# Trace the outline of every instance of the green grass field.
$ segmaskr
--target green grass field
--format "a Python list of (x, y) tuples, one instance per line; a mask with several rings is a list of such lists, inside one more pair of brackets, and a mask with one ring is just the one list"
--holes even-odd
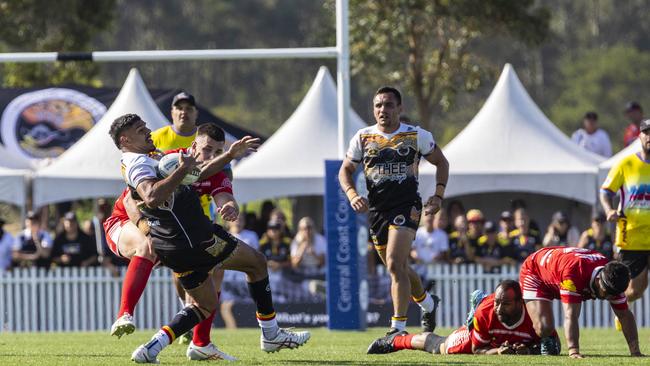
[[(648, 359), (630, 358), (622, 334), (611, 330), (582, 330), (581, 335), (582, 352), (589, 357), (582, 360), (571, 360), (565, 355), (557, 357), (523, 356), (476, 356), (468, 355), (436, 356), (418, 351), (402, 351), (388, 355), (365, 355), (366, 348), (374, 338), (380, 336), (385, 329), (376, 328), (365, 332), (333, 332), (323, 329), (313, 330), (311, 339), (307, 345), (297, 350), (286, 350), (273, 354), (265, 354), (259, 348), (259, 331), (252, 329), (230, 331), (216, 330), (211, 333), (221, 349), (241, 359), (235, 364), (250, 365), (456, 365), (565, 365), (648, 365)], [(140, 344), (149, 339), (153, 331), (139, 331), (118, 341), (105, 333), (44, 333), (0, 334), (0, 365), (40, 366), (59, 365), (132, 365), (130, 354)], [(197, 361), (188, 361), (185, 357), (186, 346), (174, 344), (163, 351), (160, 356), (161, 364), (174, 365), (196, 365)], [(645, 354), (650, 353), (650, 329), (642, 329), (640, 333), (640, 343)], [(440, 330), (439, 334), (449, 334), (448, 330)]]

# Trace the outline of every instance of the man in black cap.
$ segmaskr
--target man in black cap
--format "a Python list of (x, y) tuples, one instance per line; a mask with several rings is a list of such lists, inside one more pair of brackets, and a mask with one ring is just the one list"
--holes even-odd
[(557, 211), (552, 216), (552, 220), (547, 229), (547, 231), (543, 239), (543, 247), (554, 246), (576, 246), (580, 237), (580, 233), (577, 228), (571, 225), (568, 216), (562, 211)]
[(639, 135), (640, 130), (639, 127), (640, 124), (643, 120), (643, 111), (641, 106), (638, 102), (634, 101), (629, 101), (626, 105), (624, 112), (626, 117), (631, 123), (626, 127), (624, 134), (624, 146), (627, 146), (633, 142)]

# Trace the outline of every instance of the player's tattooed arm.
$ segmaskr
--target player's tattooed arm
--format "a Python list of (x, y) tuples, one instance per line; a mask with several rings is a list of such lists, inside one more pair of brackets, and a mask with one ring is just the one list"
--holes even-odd
[(440, 210), (449, 176), (449, 164), (441, 149), (437, 145), (432, 152), (424, 157), (428, 162), (436, 166), (436, 187), (434, 195), (429, 198), (426, 203), (424, 213), (427, 215), (435, 214)]
[(472, 353), (475, 354), (492, 355), (511, 354), (515, 354), (515, 351), (507, 342), (500, 346), (496, 348), (492, 348), (488, 346), (486, 347), (477, 347), (472, 344)]
[(138, 227), (138, 228), (143, 234), (148, 235), (150, 230), (148, 222), (144, 217), (138, 207), (139, 204), (142, 204), (142, 201), (139, 201), (133, 198), (130, 191), (128, 191), (123, 200), (124, 207), (130, 221)]
[(359, 195), (355, 187), (355, 183), (353, 179), (353, 175), (357, 168), (358, 164), (354, 162), (349, 158), (346, 157), (343, 162), (338, 174), (339, 181), (341, 188), (345, 193), (351, 205), (355, 212), (363, 213), (367, 211), (369, 206), (366, 198)]
[(179, 157), (179, 166), (170, 175), (163, 179), (159, 180), (150, 179), (141, 181), (136, 188), (137, 193), (148, 207), (157, 207), (164, 203), (173, 193), (191, 169), (197, 165), (196, 156), (180, 154)]
[(615, 193), (611, 191), (605, 189), (601, 189), (600, 196), (600, 201), (608, 221), (612, 222), (616, 222), (619, 216), (618, 210), (614, 209), (614, 205), (613, 200), (615, 196)]

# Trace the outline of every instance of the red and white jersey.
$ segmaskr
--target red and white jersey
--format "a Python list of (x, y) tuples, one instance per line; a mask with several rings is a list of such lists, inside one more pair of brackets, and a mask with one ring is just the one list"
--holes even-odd
[[(190, 186), (200, 195), (205, 195), (215, 196), (220, 193), (226, 193), (233, 194), (232, 184), (226, 174), (222, 171), (217, 173), (204, 180), (195, 182)], [(186, 154), (189, 150), (186, 148), (175, 149), (166, 151), (165, 154), (180, 152)]]
[(526, 306), (523, 306), (523, 311), (520, 319), (513, 325), (509, 326), (501, 322), (494, 310), (494, 294), (491, 294), (481, 301), (475, 312), (471, 334), (471, 342), (477, 348), (489, 347), (494, 348), (501, 346), (506, 340), (510, 344), (521, 343), (527, 345), (531, 345), (539, 343), (540, 339), (535, 332), (532, 321), (526, 310)]
[[(542, 287), (555, 298), (560, 298), (563, 303), (576, 303), (595, 298), (594, 282), (599, 272), (609, 261), (605, 256), (596, 251), (583, 248), (567, 247), (547, 247), (536, 252), (527, 258), (522, 266), (520, 279), (524, 278), (521, 284), (525, 297), (528, 289), (534, 287)], [(627, 299), (623, 293), (609, 300), (613, 308), (624, 310), (628, 308)]]
[(120, 196), (116, 199), (111, 216), (111, 217), (115, 217), (119, 219), (121, 221), (127, 221), (130, 219), (129, 218), (123, 203), (124, 198), (128, 192), (128, 188), (124, 189)]

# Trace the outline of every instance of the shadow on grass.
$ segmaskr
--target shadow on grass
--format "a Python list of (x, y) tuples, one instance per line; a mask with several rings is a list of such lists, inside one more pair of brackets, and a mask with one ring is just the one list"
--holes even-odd
[[(405, 361), (387, 360), (367, 360), (349, 361), (351, 360), (338, 360), (326, 361), (320, 360), (316, 361), (312, 360), (282, 360), (283, 363), (297, 365), (312, 365), (316, 364), (323, 365), (363, 365), (365, 366), (370, 364), (374, 366), (412, 365), (415, 366), (430, 366), (435, 363), (433, 360), (423, 361), (403, 360)], [(473, 364), (477, 365), (486, 364), (490, 363), (461, 361), (455, 362), (449, 362), (449, 360), (445, 360), (445, 365), (462, 365)]]

